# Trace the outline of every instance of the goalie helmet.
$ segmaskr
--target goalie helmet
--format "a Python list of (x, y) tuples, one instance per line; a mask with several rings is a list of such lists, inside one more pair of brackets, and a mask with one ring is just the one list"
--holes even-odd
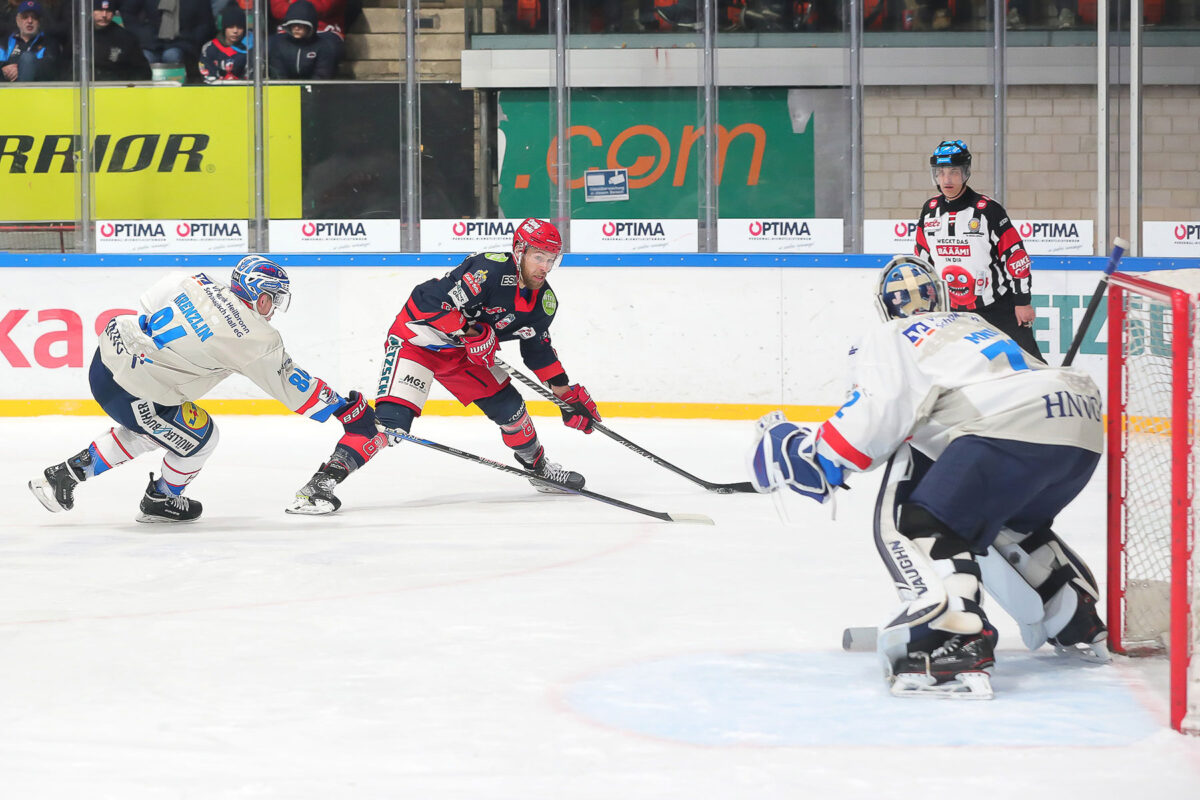
[(512, 254), (516, 264), (520, 269), (523, 253), (530, 247), (550, 253), (554, 258), (553, 266), (557, 266), (561, 259), (563, 246), (561, 236), (557, 228), (550, 222), (534, 218), (527, 218), (514, 229)]
[(972, 155), (963, 141), (959, 140), (943, 140), (935, 149), (930, 158), (931, 173), (934, 185), (938, 186), (937, 175), (937, 170), (942, 167), (958, 167), (962, 168), (964, 184), (969, 178), (972, 159)]
[(896, 255), (882, 269), (876, 295), (877, 305), (884, 321), (938, 311), (948, 310), (947, 295), (944, 283), (930, 264), (919, 257), (908, 255)]
[(272, 298), (274, 309), (285, 313), (290, 303), (290, 281), (284, 269), (268, 259), (257, 255), (249, 255), (239, 261), (233, 270), (230, 288), (234, 294), (253, 308), (259, 296), (265, 293)]

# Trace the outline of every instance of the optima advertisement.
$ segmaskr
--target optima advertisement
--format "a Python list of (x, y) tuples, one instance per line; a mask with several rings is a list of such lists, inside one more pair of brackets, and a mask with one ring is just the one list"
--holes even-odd
[[(250, 87), (101, 87), (92, 94), (93, 126), (92, 149), (94, 218), (105, 220), (183, 219), (245, 219), (252, 216), (254, 144)], [(0, 193), (4, 198), (3, 220), (15, 222), (76, 219), (75, 153), (78, 149), (79, 92), (70, 88), (10, 89), (0, 95)], [(279, 86), (267, 90), (269, 206), (275, 217), (301, 216), (300, 87)]]

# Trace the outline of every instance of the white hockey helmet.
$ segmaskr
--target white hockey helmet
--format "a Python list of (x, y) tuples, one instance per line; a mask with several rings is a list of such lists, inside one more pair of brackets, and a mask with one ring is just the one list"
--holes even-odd
[(899, 318), (906, 318), (918, 314), (948, 310), (946, 286), (930, 263), (914, 255), (895, 255), (881, 270), (876, 293), (877, 306), (884, 321)]

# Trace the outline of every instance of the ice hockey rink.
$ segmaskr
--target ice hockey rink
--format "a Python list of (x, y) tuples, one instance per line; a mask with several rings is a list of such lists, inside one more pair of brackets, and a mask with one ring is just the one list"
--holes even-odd
[[(1164, 664), (1118, 660), (1099, 666), (1023, 649), (1014, 626), (992, 602), (987, 604), (1001, 632), (993, 702), (901, 700), (888, 696), (874, 655), (841, 652), (842, 628), (879, 623), (896, 600), (869, 533), (877, 475), (855, 476), (836, 513), (796, 496), (786, 525), (769, 496), (711, 494), (598, 434), (585, 437), (546, 417), (536, 420), (551, 457), (586, 475), (590, 489), (656, 510), (710, 515), (714, 526), (664, 523), (583, 498), (541, 495), (520, 478), (410, 444), (390, 448), (340, 488), (344, 509), (324, 519), (286, 516), (282, 507), (331, 449), (339, 430), (292, 417), (218, 417), (222, 443), (188, 493), (206, 504), (200, 523), (175, 527), (138, 525), (133, 520), (154, 454), (79, 486), (75, 511), (51, 516), (24, 486), (43, 467), (77, 452), (108, 425), (99, 417), (0, 418), (0, 501), (6, 520), (0, 540), (0, 795), (13, 798), (449, 798), (465, 800), (606, 800), (936, 797), (973, 798), (1194, 797), (1200, 794), (1200, 741), (1168, 729)], [(752, 422), (612, 419), (609, 427), (708, 481), (742, 481)], [(1099, 571), (1104, 569), (1104, 487), (1100, 475), (1055, 526)], [(509, 458), (492, 424), (481, 416), (419, 419), (415, 434), (500, 460)]]

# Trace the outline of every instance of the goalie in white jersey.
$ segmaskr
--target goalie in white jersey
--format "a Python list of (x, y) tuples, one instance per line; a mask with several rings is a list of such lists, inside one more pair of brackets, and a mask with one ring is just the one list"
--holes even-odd
[(158, 282), (139, 298), (143, 314), (116, 316), (105, 327), (88, 374), (92, 394), (107, 414), (118, 423), (73, 457), (50, 467), (28, 486), (38, 500), (51, 512), (73, 509), (75, 486), (153, 449), (166, 449), (158, 479), (153, 474), (140, 504), (139, 522), (194, 522), (201, 514), (203, 505), (182, 495), (216, 447), (219, 434), (214, 420), (195, 402), (232, 373), (241, 373), (293, 412), (320, 422), (335, 416), (346, 430), (337, 447), (359, 467), (387, 442), (375, 427), (373, 410), (357, 391), (343, 398), (324, 381), (297, 365), (284, 348), (282, 337), (269, 323), (276, 311), (286, 311), (291, 299), (289, 278), (282, 268), (262, 256), (250, 255), (238, 262), (228, 286), (204, 273), (171, 275)]
[(1089, 482), (1103, 449), (1100, 392), (1089, 376), (1078, 369), (1048, 367), (1028, 357), (1012, 339), (974, 313), (948, 313), (944, 285), (928, 262), (914, 256), (897, 256), (882, 270), (877, 299), (885, 323), (867, 333), (853, 357), (854, 387), (846, 403), (814, 432), (786, 421), (779, 411), (760, 419), (750, 467), (758, 490), (768, 492), (784, 487), (825, 503), (843, 482), (843, 475), (886, 465), (875, 527), (877, 547), (895, 582), (904, 608), (880, 631), (878, 645), (894, 695), (937, 693), (988, 699), (997, 633), (981, 607), (981, 584), (1018, 621), (1024, 641), (1032, 650), (1047, 643), (1104, 661), (1107, 632), (1096, 611), (1098, 589), (1090, 571), (1050, 528), (1054, 518)]

